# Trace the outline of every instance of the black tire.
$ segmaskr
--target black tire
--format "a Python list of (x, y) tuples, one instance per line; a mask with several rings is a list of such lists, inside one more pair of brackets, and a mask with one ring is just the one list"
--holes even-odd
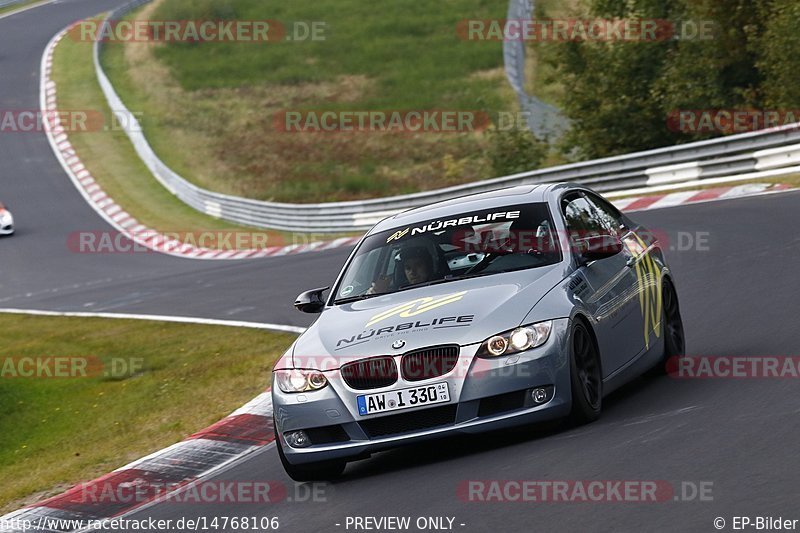
[(677, 294), (673, 284), (669, 279), (665, 279), (663, 287), (662, 308), (662, 319), (664, 339), (664, 354), (660, 362), (647, 374), (654, 375), (662, 375), (668, 372), (670, 368), (677, 367), (677, 359), (685, 356), (685, 337)]
[(331, 481), (339, 478), (342, 474), (346, 466), (346, 461), (328, 461), (298, 465), (294, 465), (288, 462), (284, 453), (282, 445), (278, 437), (277, 430), (275, 430), (275, 439), (277, 448), (281, 463), (288, 476), (295, 481), (301, 482), (320, 481)]
[(570, 336), (570, 364), (572, 408), (569, 418), (573, 423), (583, 424), (595, 421), (599, 418), (602, 410), (602, 373), (599, 354), (592, 336), (587, 326), (580, 320), (575, 319)]

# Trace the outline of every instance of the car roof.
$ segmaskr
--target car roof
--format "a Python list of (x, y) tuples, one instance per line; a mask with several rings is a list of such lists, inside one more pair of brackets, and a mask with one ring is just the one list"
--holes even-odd
[(579, 188), (578, 184), (566, 183), (542, 183), (544, 184), (525, 185), (503, 188), (454, 198), (407, 210), (385, 219), (380, 222), (371, 230), (370, 234), (387, 230), (395, 227), (467, 212), (523, 203), (531, 203), (544, 202), (554, 194), (558, 194), (566, 189)]

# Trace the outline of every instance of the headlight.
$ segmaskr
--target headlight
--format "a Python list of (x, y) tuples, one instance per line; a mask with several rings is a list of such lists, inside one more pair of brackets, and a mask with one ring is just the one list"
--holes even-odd
[(545, 321), (534, 324), (520, 327), (491, 337), (484, 342), (478, 350), (476, 356), (489, 358), (513, 354), (537, 347), (545, 343), (549, 336), (552, 326), (552, 321)]
[(320, 371), (300, 369), (293, 369), (291, 370), (277, 370), (274, 372), (276, 381), (279, 389), (285, 393), (297, 393), (318, 390), (324, 388), (328, 382), (326, 377)]

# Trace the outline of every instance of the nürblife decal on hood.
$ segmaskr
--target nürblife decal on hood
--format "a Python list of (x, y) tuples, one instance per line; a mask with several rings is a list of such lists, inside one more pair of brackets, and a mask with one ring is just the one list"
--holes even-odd
[(442, 316), (429, 319), (404, 322), (375, 329), (370, 326), (393, 317), (410, 318), (457, 301), (461, 300), (468, 291), (461, 291), (436, 297), (423, 297), (412, 300), (385, 310), (371, 317), (366, 324), (364, 330), (359, 334), (339, 339), (336, 348), (338, 349), (363, 343), (376, 338), (385, 338), (397, 332), (411, 332), (421, 329), (434, 328), (459, 327), (467, 326), (474, 320), (474, 315), (464, 315)]
[(453, 315), (400, 323), (386, 326), (377, 329), (373, 328), (366, 329), (359, 334), (339, 339), (336, 346), (335, 350), (337, 350), (361, 344), (374, 340), (388, 338), (399, 332), (409, 333), (430, 328), (436, 329), (469, 326), (474, 319), (474, 315)]

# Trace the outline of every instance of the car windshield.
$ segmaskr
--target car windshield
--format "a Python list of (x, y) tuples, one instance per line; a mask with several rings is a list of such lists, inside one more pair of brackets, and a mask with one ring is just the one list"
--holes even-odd
[(334, 303), (341, 303), (433, 284), (450, 282), (471, 277), (483, 276), (550, 265), (561, 260), (556, 233), (547, 204), (542, 203), (502, 206), (484, 210), (465, 212), (394, 228), (367, 237), (362, 243), (346, 270), (336, 290)]

